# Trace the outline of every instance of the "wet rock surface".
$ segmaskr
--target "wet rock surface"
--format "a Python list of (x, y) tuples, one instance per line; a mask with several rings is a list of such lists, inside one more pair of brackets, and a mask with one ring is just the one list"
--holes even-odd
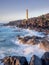
[(9, 56), (5, 57), (2, 59), (0, 59), (1, 63), (3, 63), (3, 65), (49, 65), (49, 52), (45, 52), (41, 58), (37, 57), (39, 56), (34, 55), (32, 56), (29, 63), (27, 61), (25, 57), (21, 56)]
[(5, 57), (2, 59), (1, 60), (2, 63), (4, 63), (4, 65), (28, 65), (28, 63), (25, 57), (21, 56), (13, 56), (11, 57), (10, 55), (9, 57)]
[(20, 42), (21, 43), (26, 44), (30, 44), (34, 45), (40, 43), (40, 40), (44, 39), (43, 38), (35, 36), (26, 36), (24, 37), (18, 37), (18, 39)]
[(40, 48), (46, 51), (49, 51), (49, 38), (47, 37), (42, 37), (44, 38), (35, 36), (30, 36), (20, 37), (19, 35), (18, 39), (20, 43), (21, 45), (21, 43), (24, 44), (35, 45), (39, 44), (39, 48)]
[(49, 65), (49, 52), (46, 52), (42, 57), (42, 65)]
[(42, 61), (38, 56), (34, 55), (33, 55), (30, 61), (29, 65), (42, 65)]

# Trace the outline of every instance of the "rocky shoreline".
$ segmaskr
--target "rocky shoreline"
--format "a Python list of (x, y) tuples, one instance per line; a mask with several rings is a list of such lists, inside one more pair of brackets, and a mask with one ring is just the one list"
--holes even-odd
[(2, 59), (0, 59), (1, 63), (3, 63), (3, 65), (49, 65), (49, 41), (46, 37), (42, 37), (32, 36), (24, 36), (26, 37), (17, 36), (18, 40), (20, 40), (21, 43), (20, 44), (22, 43), (25, 44), (35, 45), (39, 44), (39, 47), (45, 50), (46, 51), (41, 58), (36, 55), (32, 55), (32, 56), (29, 62), (27, 60), (25, 56), (7, 56)]
[(2, 59), (0, 59), (1, 63), (3, 63), (5, 65), (49, 65), (49, 52), (45, 52), (43, 56), (40, 58), (38, 56), (34, 55), (32, 56), (29, 63), (27, 61), (26, 57), (20, 56), (9, 56), (5, 57)]
[(6, 26), (15, 26), (21, 28), (29, 29), (34, 30), (41, 32), (47, 32), (45, 33), (49, 34), (49, 13), (47, 14), (36, 17), (32, 18), (29, 18), (26, 22), (25, 18), (24, 20), (21, 20), (11, 21), (8, 23), (3, 25)]
[(28, 36), (20, 37), (22, 36), (17, 36), (18, 41), (19, 39), (20, 45), (22, 43), (23, 44), (34, 45), (38, 45), (38, 43), (40, 48), (45, 50), (46, 51), (42, 57), (40, 59), (38, 56), (34, 55), (32, 56), (29, 62), (28, 64), (28, 62), (26, 58), (27, 57), (21, 56), (9, 56), (5, 57), (2, 59), (0, 59), (1, 63), (3, 63), (5, 65), (49, 65), (49, 37), (47, 36), (49, 33), (49, 12), (48, 14), (37, 17), (31, 18), (26, 21), (27, 20), (24, 20), (12, 21), (7, 24), (4, 24), (4, 26), (15, 26), (21, 28), (35, 30), (40, 32), (44, 32), (45, 33), (45, 37), (32, 36)]

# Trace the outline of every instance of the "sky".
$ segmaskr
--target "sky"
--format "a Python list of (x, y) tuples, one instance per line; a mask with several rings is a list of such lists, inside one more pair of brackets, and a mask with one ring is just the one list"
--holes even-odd
[(26, 9), (28, 9), (29, 14), (29, 18), (39, 16), (43, 14), (49, 13), (49, 0), (0, 0), (0, 22), (8, 22), (14, 20), (25, 19), (26, 17)]

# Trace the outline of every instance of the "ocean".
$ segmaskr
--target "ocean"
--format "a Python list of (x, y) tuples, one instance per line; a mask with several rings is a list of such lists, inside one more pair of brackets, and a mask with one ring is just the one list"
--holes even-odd
[[(24, 29), (12, 26), (0, 26), (0, 59), (4, 58), (6, 56), (25, 56), (28, 62), (29, 62), (33, 54), (34, 56), (34, 54), (40, 57), (40, 59), (43, 54), (44, 54), (45, 50), (39, 48), (39, 45), (33, 45), (21, 44), (18, 39), (17, 36), (35, 36), (44, 37), (44, 35), (45, 37), (44, 32), (38, 32), (34, 30)], [(2, 65), (1, 62), (0, 65)]]

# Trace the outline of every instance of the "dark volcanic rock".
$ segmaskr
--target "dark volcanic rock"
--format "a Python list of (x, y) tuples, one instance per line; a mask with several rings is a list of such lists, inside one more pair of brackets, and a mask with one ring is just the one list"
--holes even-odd
[(49, 52), (46, 52), (42, 57), (42, 65), (49, 65)]
[(42, 65), (42, 62), (40, 58), (34, 55), (33, 55), (30, 61), (29, 65)]
[(9, 57), (5, 57), (0, 61), (3, 63), (5, 64), (3, 65), (28, 65), (28, 63), (25, 57), (21, 56), (23, 57), (19, 56), (13, 56), (11, 57), (10, 55)]
[(49, 41), (44, 39), (40, 42), (40, 46), (39, 44), (40, 48), (41, 48), (45, 50), (45, 51), (49, 51)]

